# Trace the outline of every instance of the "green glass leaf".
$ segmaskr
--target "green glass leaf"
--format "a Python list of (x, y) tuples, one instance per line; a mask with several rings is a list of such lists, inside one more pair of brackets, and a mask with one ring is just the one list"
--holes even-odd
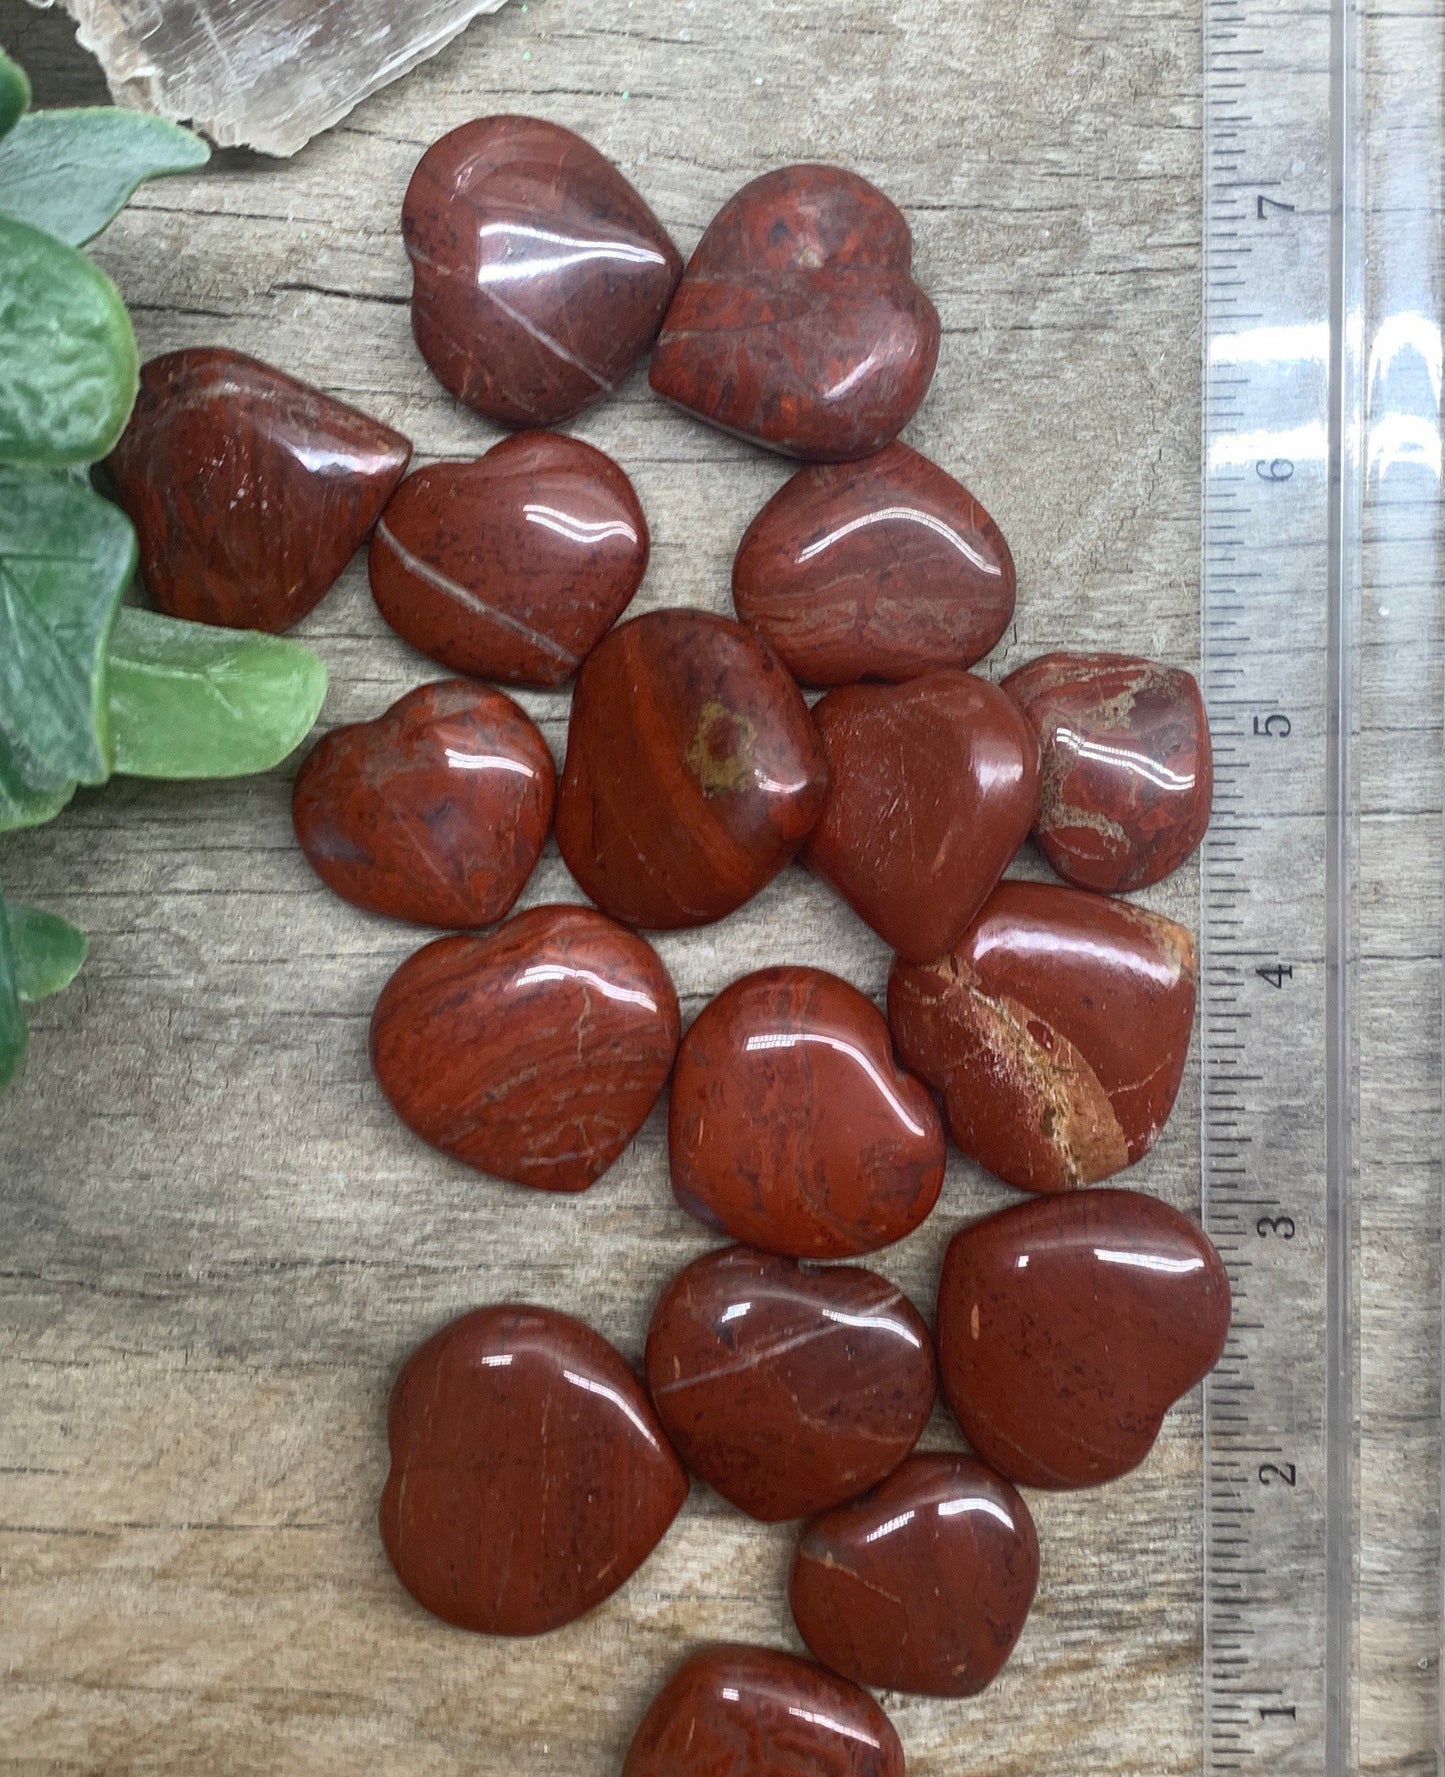
[(28, 1036), (26, 1020), (20, 999), (18, 978), (3, 900), (0, 896), (0, 1092), (4, 1091), (14, 1076), (24, 1056)]
[(23, 70), (0, 49), (0, 136), (11, 130), (30, 104), (31, 91), (28, 80)]
[(113, 759), (106, 681), (108, 643), (120, 599), (134, 572), (137, 552), (134, 532), (124, 513), (89, 489), (63, 476), (0, 468), (0, 786), (10, 781), (53, 801), (75, 780), (96, 784), (111, 775)]
[(303, 645), (278, 637), (181, 621), (129, 606), (119, 612), (111, 646), (109, 679), (116, 771), (132, 775), (180, 779), (235, 777), (270, 770), (296, 748), (314, 725), (327, 689), (323, 662)]
[(82, 109), (56, 109), (28, 113), (0, 143), (0, 211), (75, 246), (89, 240), (107, 226), (143, 180), (196, 169), (209, 160), (209, 148), (197, 135), (157, 116), (115, 108), (97, 107)]
[(128, 314), (112, 281), (83, 255), (39, 229), (0, 214), (0, 461), (54, 467), (94, 461), (109, 453), (125, 426), (138, 386), (138, 353)]
[(84, 934), (62, 917), (22, 903), (11, 903), (3, 909), (7, 919), (17, 988), (21, 1002), (32, 1003), (60, 992), (72, 982), (84, 961), (88, 944)]

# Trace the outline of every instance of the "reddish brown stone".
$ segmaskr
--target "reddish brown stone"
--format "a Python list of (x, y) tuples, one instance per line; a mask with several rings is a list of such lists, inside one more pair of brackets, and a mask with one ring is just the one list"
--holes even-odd
[(934, 373), (940, 337), (938, 313), (911, 275), (912, 240), (905, 217), (878, 189), (851, 172), (831, 166), (803, 165), (777, 169), (751, 182), (729, 200), (705, 231), (668, 311), (650, 370), (653, 389), (717, 426), (793, 456), (824, 462), (867, 456), (893, 439), (920, 405)]
[(473, 120), (441, 137), (420, 160), (404, 196), (403, 233), (413, 269), (412, 324), (417, 343), (436, 377), (459, 399), (506, 427), (549, 426), (574, 416), (614, 391), (655, 337), (682, 269), (680, 256), (657, 218), (621, 173), (580, 136), (542, 119), (502, 115)]
[(646, 942), (585, 907), (551, 906), (524, 911), (488, 937), (455, 936), (437, 940), (406, 960), (390, 978), (377, 1004), (371, 1024), (371, 1058), (376, 1077), (399, 1116), (418, 1136), (476, 1168), (517, 1183), (555, 1191), (583, 1191), (609, 1167), (641, 1127), (667, 1079), (679, 1038), (679, 1012), (675, 992), (659, 958)]
[(960, 482), (899, 441), (850, 466), (813, 466), (799, 471), (758, 514), (742, 540), (732, 568), (734, 600), (740, 619), (766, 636), (795, 677), (804, 684), (833, 687), (872, 677), (899, 682), (941, 666), (969, 667), (993, 649), (1013, 617), (1016, 583), (1013, 556), (992, 518)]
[(625, 608), (641, 583), (650, 551), (647, 525), (633, 486), (616, 462), (586, 443), (553, 433), (534, 432), (504, 439), (477, 461), (435, 464), (409, 477), (394, 494), (374, 532), (368, 560), (373, 595), (386, 622), (415, 647), (455, 671), (520, 684), (551, 686), (566, 680)]
[(544, 1308), (506, 1305), (477, 1309), (446, 1326), (408, 1357), (393, 1389), (388, 1420), (391, 1466), (381, 1500), (380, 1527), (386, 1552), (402, 1584), (425, 1609), (459, 1627), (490, 1634), (531, 1635), (562, 1627), (612, 1594), (647, 1558), (672, 1522), (688, 1493), (688, 1481), (630, 1367), (600, 1335), (572, 1317)]
[(970, 1443), (987, 1461), (1020, 1483), (1041, 1488), (1074, 1488), (1106, 1482), (1132, 1470), (1152, 1448), (1166, 1410), (1211, 1370), (1223, 1351), (1230, 1318), (1230, 1289), (1223, 1263), (1206, 1234), (1169, 1205), (1139, 1192), (1105, 1189), (1017, 1204), (959, 1231), (948, 1248), (937, 1301), (940, 1362), (945, 1393)]
[(791, 859), (815, 823), (826, 791), (827, 767), (818, 737), (794, 683), (766, 644), (736, 623), (698, 610), (655, 611), (617, 627), (591, 653), (576, 684), (556, 820), (557, 841), (567, 865), (590, 898), (613, 917), (654, 929), (696, 925), (719, 919), (747, 901)]
[(705, 1008), (690, 1029), (678, 1055), (670, 1100), (669, 1141), (673, 1188), (681, 1207), (740, 1241), (784, 1255), (823, 1260), (858, 1255), (897, 1241), (920, 1224), (936, 1203), (945, 1169), (945, 1145), (940, 1120), (928, 1092), (896, 1066), (884, 1020), (868, 999), (842, 979), (812, 968), (782, 966), (757, 972), (734, 983)]
[(1139, 1160), (1154, 1145), (1178, 1093), (1192, 1028), (1195, 1000), (1195, 951), (1189, 932), (1169, 919), (1132, 905), (1058, 887), (1012, 881), (1001, 884), (955, 951), (926, 964), (895, 963), (888, 989), (889, 1024), (904, 1063), (943, 1094), (950, 1133), (962, 1150), (1017, 1188), (1047, 1192), (1093, 1183)]
[(546, 742), (524, 711), (500, 691), (454, 679), (423, 686), (401, 698), (377, 720), (336, 729), (317, 745), (300, 768), (293, 791), (293, 821), (300, 846), (319, 876), (339, 895), (364, 909), (425, 925), (469, 927), (491, 924), (509, 912), (537, 861), (549, 826), (555, 791), (555, 769)]
[(827, 753), (831, 784), (824, 811), (806, 847), (805, 862), (833, 885), (861, 917), (901, 955), (920, 961), (938, 956), (957, 942), (1029, 834), (1037, 806), (1038, 755), (1035, 737), (1012, 701), (988, 681), (957, 669), (941, 669), (898, 686), (845, 686), (827, 694), (812, 711)]
[(706, 1254), (676, 1276), (657, 1303), (647, 1341), (645, 1371), (654, 1403), (672, 1444), (693, 1472), (746, 1513), (765, 1522), (805, 1516), (846, 1500), (878, 1481), (908, 1455), (929, 1419), (935, 1392), (934, 1358), (929, 1330), (907, 1297), (878, 1274), (856, 1267), (803, 1268), (789, 1260), (737, 1246)]
[(863, 1690), (810, 1662), (772, 1649), (724, 1644), (696, 1652), (675, 1672), (653, 1702), (634, 1738), (621, 1777), (904, 1777), (905, 1760), (896, 1732), (877, 1703)]
[(383, 424), (262, 362), (222, 348), (188, 348), (153, 359), (142, 369), (139, 393), (128, 427), (108, 461), (120, 501), (137, 530), (142, 577), (156, 607), (173, 616), (218, 625), (280, 633), (300, 621), (330, 588), (375, 522), (410, 461), (411, 442)]
[(1033, 1600), (1040, 1566), (1036, 1529), (1024, 1501), (1008, 1482), (968, 1456), (914, 1455), (863, 1499), (826, 1513), (807, 1526), (799, 1539), (790, 1580), (790, 1604), (801, 1636), (815, 1656), (846, 1678), (878, 1688), (952, 1697), (972, 1696), (986, 1687), (1003, 1667), (1019, 1637)]
[(1082, 888), (1123, 893), (1155, 883), (1171, 873), (1199, 846), (1209, 823), (1213, 788), (1212, 753), (1208, 718), (1196, 680), (1189, 673), (1131, 655), (1053, 653), (1032, 662), (1002, 681), (1039, 735), (1041, 746), (1040, 808), (1034, 835), (1049, 862), (1063, 879)]

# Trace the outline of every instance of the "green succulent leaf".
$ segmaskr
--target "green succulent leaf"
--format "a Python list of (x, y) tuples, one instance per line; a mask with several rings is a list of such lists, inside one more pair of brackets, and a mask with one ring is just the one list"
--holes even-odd
[(193, 170), (207, 163), (210, 149), (197, 135), (159, 117), (114, 107), (35, 111), (21, 118), (0, 144), (0, 211), (75, 246), (87, 241), (107, 226), (141, 182), (151, 178)]
[(111, 280), (75, 249), (31, 225), (0, 214), (0, 462), (55, 467), (95, 461), (109, 452), (122, 432), (137, 392), (139, 360), (129, 316)]
[(29, 105), (31, 94), (29, 82), (23, 70), (0, 49), (0, 136), (10, 131)]
[(0, 812), (7, 800), (33, 811), (27, 819), (6, 824), (27, 824), (64, 804), (75, 782), (102, 783), (114, 767), (107, 694), (107, 653), (118, 604), (134, 572), (137, 552), (134, 531), (122, 511), (66, 476), (0, 468)]
[(45, 824), (56, 817), (70, 801), (77, 787), (73, 780), (64, 782), (50, 790), (33, 790), (21, 781), (4, 744), (0, 739), (0, 834), (12, 830)]
[(14, 1076), (24, 1056), (28, 1038), (27, 1025), (20, 997), (18, 977), (3, 898), (0, 896), (0, 1092), (4, 1091)]
[(22, 1002), (33, 1003), (60, 992), (72, 982), (86, 958), (87, 942), (84, 933), (59, 916), (22, 903), (11, 903), (5, 908), (18, 993)]
[(287, 757), (308, 734), (318, 716), (327, 686), (323, 661), (302, 645), (279, 637), (181, 621), (128, 606), (119, 612), (110, 652), (109, 683), (116, 770), (130, 775), (176, 779), (225, 778), (267, 771)]

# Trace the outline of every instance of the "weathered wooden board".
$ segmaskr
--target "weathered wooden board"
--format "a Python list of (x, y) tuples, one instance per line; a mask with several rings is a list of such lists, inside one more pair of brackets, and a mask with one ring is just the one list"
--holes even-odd
[[(322, 890), (293, 846), (285, 771), (261, 782), (204, 787), (115, 784), (0, 853), (7, 890), (59, 909), (92, 933), (92, 959), (74, 990), (39, 1009), (26, 1074), (0, 1111), (0, 1770), (605, 1777), (661, 1677), (691, 1643), (725, 1636), (796, 1645), (781, 1593), (790, 1535), (743, 1522), (700, 1485), (658, 1555), (606, 1607), (545, 1642), (498, 1644), (449, 1631), (414, 1608), (389, 1574), (372, 1523), (385, 1463), (382, 1411), (394, 1368), (417, 1339), (466, 1305), (510, 1297), (578, 1311), (636, 1358), (657, 1288), (707, 1240), (670, 1202), (661, 1119), (584, 1199), (557, 1202), (484, 1181), (416, 1144), (386, 1111), (366, 1067), (365, 1024), (381, 982), (424, 935), (359, 914)], [(822, 156), (855, 165), (903, 204), (946, 331), (937, 382), (909, 437), (975, 488), (1009, 534), (1021, 569), (1019, 617), (990, 671), (1060, 643), (1140, 649), (1189, 665), (1197, 657), (1200, 43), (1196, 0), (1064, 0), (1009, 8), (980, 0), (768, 0), (749, 11), (699, 0), (534, 0), (508, 8), (283, 167), (236, 154), (201, 178), (148, 188), (97, 247), (134, 309), (145, 352), (215, 340), (260, 354), (403, 427), (424, 459), (474, 454), (495, 436), (435, 386), (410, 341), (398, 208), (414, 160), (443, 129), (493, 109), (533, 111), (578, 128), (627, 169), (686, 250), (729, 191), (769, 165)], [(1198, 1400), (1187, 1402), (1140, 1472), (1101, 1494), (1034, 1498), (1045, 1554), (1040, 1600), (1014, 1661), (993, 1691), (968, 1704), (889, 1699), (917, 1777), (1175, 1773), (1199, 1768), (1200, 1519)], [(665, 410), (639, 377), (576, 428), (633, 474), (652, 523), (655, 555), (637, 608), (682, 602), (727, 610), (730, 552), (787, 467)], [(770, 960), (817, 962), (879, 993), (887, 956), (822, 886), (795, 870), (719, 927), (661, 941), (689, 1014), (731, 977)], [(380, 625), (358, 561), (302, 631), (332, 666), (326, 723), (364, 718), (434, 671)], [(1410, 1683), (1424, 1619), (1423, 1545), (1401, 1595), (1381, 1598), (1390, 1770), (1425, 1769), (1429, 1680)], [(947, 1235), (1009, 1194), (955, 1156), (939, 1213), (879, 1263), (927, 1309)], [(1129, 1180), (1192, 1209), (1198, 1198), (1198, 1081), (1192, 1073), (1162, 1145)], [(1198, 880), (1187, 871), (1147, 898), (1193, 924)], [(47, 59), (53, 30), (21, 13), (9, 47)], [(576, 898), (551, 850), (526, 899)], [(560, 754), (566, 698), (524, 696)], [(1434, 1444), (1398, 1497), (1424, 1523)], [(1395, 1323), (1400, 1364), (1419, 1366), (1419, 1315)]]

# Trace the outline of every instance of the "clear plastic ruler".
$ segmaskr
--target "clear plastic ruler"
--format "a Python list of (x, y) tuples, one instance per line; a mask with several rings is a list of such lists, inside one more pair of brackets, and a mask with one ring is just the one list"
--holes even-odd
[(1227, 1352), (1205, 1391), (1204, 1771), (1285, 1777), (1344, 1777), (1349, 1765), (1351, 1511), (1349, 905), (1351, 606), (1355, 549), (1351, 317), (1359, 255), (1351, 224), (1356, 147), (1355, 18), (1350, 0), (1205, 0), (1203, 683), (1217, 751), (1214, 820), (1203, 854), (1200, 986), (1204, 1219), (1231, 1274), (1236, 1310)]

